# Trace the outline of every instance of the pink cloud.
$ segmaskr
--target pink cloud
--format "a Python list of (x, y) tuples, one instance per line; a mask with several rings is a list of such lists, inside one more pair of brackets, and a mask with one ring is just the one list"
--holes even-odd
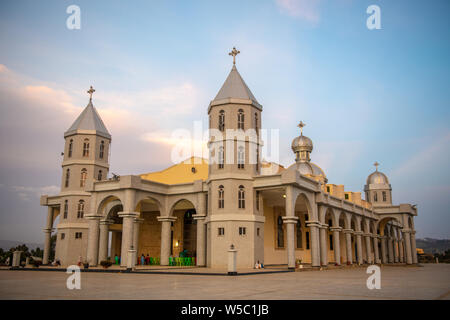
[(277, 5), (282, 12), (293, 17), (305, 20), (311, 23), (318, 23), (320, 18), (319, 9), (319, 4), (320, 0), (276, 0)]

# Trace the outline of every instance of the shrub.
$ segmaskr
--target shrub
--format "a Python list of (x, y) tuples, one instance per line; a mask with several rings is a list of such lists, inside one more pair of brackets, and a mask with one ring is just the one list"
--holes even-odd
[(103, 260), (105, 261), (101, 261), (100, 264), (102, 266), (105, 268), (107, 268), (111, 266), (112, 264), (112, 262), (108, 260), (107, 261)]

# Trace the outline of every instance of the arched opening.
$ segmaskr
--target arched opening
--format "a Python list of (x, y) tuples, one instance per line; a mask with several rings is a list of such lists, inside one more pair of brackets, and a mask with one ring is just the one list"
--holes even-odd
[(172, 223), (171, 230), (171, 255), (174, 257), (196, 257), (197, 235), (197, 222), (193, 217), (196, 213), (195, 207), (191, 201), (183, 199), (176, 202), (172, 208), (171, 212), (171, 216), (178, 218)]
[(136, 243), (132, 244), (136, 247), (138, 260), (137, 261), (138, 264), (142, 265), (142, 256), (144, 256), (144, 264), (150, 265), (159, 264), (158, 262), (161, 252), (161, 222), (157, 219), (160, 215), (160, 202), (153, 198), (147, 197), (139, 201), (136, 207), (136, 212), (140, 212), (140, 221), (136, 226), (135, 224), (137, 234), (135, 236)]
[[(308, 226), (308, 221), (312, 220), (312, 217), (310, 217), (310, 208), (309, 201), (304, 194), (300, 194), (297, 198), (295, 204), (295, 216), (298, 216), (297, 226), (295, 234), (295, 242), (303, 244), (301, 248), (297, 248), (296, 245), (295, 256), (296, 260), (300, 260), (304, 263), (311, 263), (311, 253), (312, 241), (310, 229)], [(297, 239), (300, 235), (303, 239)]]

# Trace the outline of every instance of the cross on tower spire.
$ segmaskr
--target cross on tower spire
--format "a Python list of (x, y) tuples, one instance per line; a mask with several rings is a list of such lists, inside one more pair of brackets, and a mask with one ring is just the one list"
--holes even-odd
[(91, 85), (89, 90), (87, 92), (90, 96), (90, 101), (92, 101), (92, 96), (95, 91), (97, 91), (91, 86), (93, 85)]
[(376, 171), (378, 171), (378, 166), (381, 165), (377, 162), (376, 161), (373, 165), (376, 167)]
[(237, 48), (233, 47), (232, 51), (228, 54), (231, 56), (233, 56), (233, 65), (235, 65), (235, 60), (236, 56), (241, 52), (235, 49)]
[(299, 127), (301, 131), (301, 136), (303, 133), (302, 130), (303, 132), (303, 127), (307, 126), (306, 125), (304, 122), (300, 121), (300, 122), (297, 126)]

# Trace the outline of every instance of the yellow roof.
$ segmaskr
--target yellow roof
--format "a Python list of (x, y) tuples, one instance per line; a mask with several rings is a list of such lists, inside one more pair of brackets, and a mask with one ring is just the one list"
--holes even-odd
[(142, 179), (149, 180), (161, 183), (168, 184), (174, 184), (191, 183), (196, 180), (206, 180), (208, 177), (208, 164), (207, 160), (202, 158), (196, 157), (192, 157), (182, 162), (181, 162), (161, 171), (142, 174), (140, 176)]

